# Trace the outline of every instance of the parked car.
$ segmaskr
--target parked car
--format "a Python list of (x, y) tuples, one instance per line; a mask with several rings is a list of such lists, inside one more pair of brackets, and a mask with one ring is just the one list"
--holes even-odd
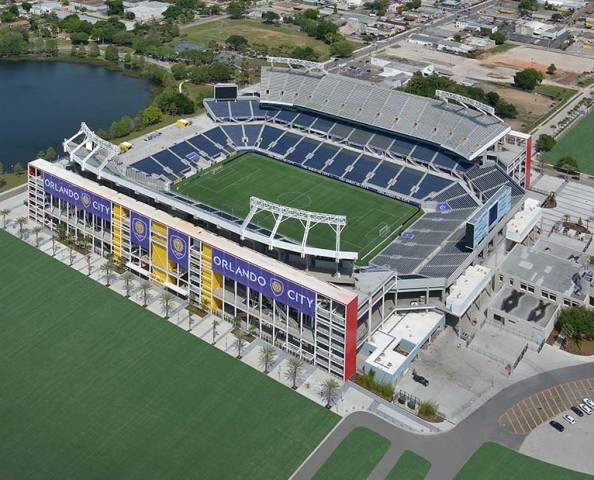
[(550, 425), (558, 431), (561, 432), (563, 432), (565, 428), (564, 427), (563, 425), (562, 425), (558, 422), (554, 420), (553, 420), (549, 422)]
[(571, 416), (568, 414), (564, 414), (563, 417), (569, 424), (573, 425), (575, 423), (575, 419)]
[(592, 409), (594, 410), (594, 402), (590, 399), (586, 397), (587, 398), (583, 398), (583, 403), (587, 405)]
[(571, 409), (578, 417), (583, 417), (584, 415), (583, 411), (577, 406), (572, 406)]
[(592, 410), (589, 406), (584, 403), (582, 403), (579, 406), (587, 415), (591, 415), (592, 414)]
[(418, 383), (426, 387), (429, 385), (429, 381), (424, 377), (419, 375), (413, 374), (413, 380)]

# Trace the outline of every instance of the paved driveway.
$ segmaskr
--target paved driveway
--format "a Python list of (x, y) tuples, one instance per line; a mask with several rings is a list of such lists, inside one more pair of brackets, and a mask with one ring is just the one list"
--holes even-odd
[(513, 385), (502, 391), (486, 403), (449, 432), (440, 434), (416, 434), (402, 430), (367, 412), (357, 412), (345, 417), (296, 472), (292, 478), (301, 480), (310, 479), (353, 428), (362, 427), (371, 429), (389, 439), (392, 443), (391, 448), (378, 464), (369, 478), (373, 480), (384, 479), (404, 450), (410, 450), (430, 461), (432, 466), (425, 480), (451, 480), (475, 451), (485, 442), (492, 441), (517, 451), (525, 438), (525, 434), (516, 434), (500, 425), (499, 421), (502, 414), (522, 400), (552, 387), (594, 377), (594, 363), (580, 365), (558, 369), (534, 376)]

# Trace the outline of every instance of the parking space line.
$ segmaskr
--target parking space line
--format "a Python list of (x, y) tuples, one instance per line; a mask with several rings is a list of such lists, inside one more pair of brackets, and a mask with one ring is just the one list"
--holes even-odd
[[(555, 390), (561, 403), (563, 404), (563, 410), (565, 410), (568, 408), (564, 399), (563, 400), (563, 396), (566, 396), (563, 389), (561, 385), (560, 385), (552, 387), (555, 389)], [(561, 391), (564, 393), (560, 393), (557, 387), (561, 387)]]
[(555, 411), (559, 409), (558, 408), (557, 406), (556, 409), (553, 409), (550, 404), (548, 399), (544, 393), (544, 391), (542, 396), (545, 401), (547, 404), (553, 416), (554, 416), (558, 413)]
[(509, 424), (513, 430), (514, 433), (517, 434), (518, 434), (518, 432), (515, 427), (514, 423), (511, 419), (508, 412), (504, 415), (507, 417)]
[(540, 395), (537, 395), (535, 399), (538, 403), (539, 406), (540, 404), (540, 410), (538, 411), (542, 412), (545, 416), (545, 420), (547, 420), (553, 416), (554, 416), (554, 413), (550, 407), (545, 406), (544, 402), (541, 400)]
[(577, 397), (575, 392), (576, 388), (579, 392), (580, 388), (580, 387), (577, 386), (577, 382), (573, 382), (573, 386), (574, 384), (575, 388), (570, 388), (571, 393), (577, 403), (579, 404), (579, 400), (578, 395)]
[(541, 421), (537, 424), (539, 425), (545, 421), (542, 416), (540, 411), (539, 411), (537, 407), (537, 406), (533, 403), (532, 396), (528, 399), (534, 408), (535, 417), (537, 414), (540, 420)]
[(522, 434), (524, 434), (526, 433), (521, 422), (520, 421), (518, 416), (515, 411), (515, 405), (511, 410), (515, 417), (518, 424), (518, 427), (522, 430)]
[(584, 394), (582, 398), (585, 397), (590, 397), (588, 388), (583, 384), (584, 380), (580, 380), (580, 384), (581, 382), (583, 389), (584, 387)]
[(589, 390), (592, 391), (594, 391), (594, 387), (592, 385), (590, 381), (592, 379), (586, 379), (587, 382), (589, 386)]
[[(565, 394), (569, 403), (569, 406), (573, 405), (573, 403), (569, 394), (567, 394), (567, 390), (572, 391), (568, 384), (562, 384), (561, 387)], [(565, 409), (569, 409), (569, 407)]]
[(559, 413), (563, 410), (559, 407), (558, 401), (557, 403), (556, 393), (553, 392), (551, 388), (550, 390), (549, 388), (550, 398), (554, 403), (557, 410), (557, 413)]
[[(534, 423), (534, 427), (530, 426), (530, 429), (528, 430), (531, 430), (539, 425), (536, 421), (529, 408), (526, 403), (526, 399), (521, 402), (524, 403), (524, 411), (527, 412), (530, 417)], [(528, 421), (526, 422), (530, 425)]]

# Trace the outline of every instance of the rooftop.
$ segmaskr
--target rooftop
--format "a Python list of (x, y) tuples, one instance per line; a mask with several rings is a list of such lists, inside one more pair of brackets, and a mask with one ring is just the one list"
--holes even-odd
[(490, 308), (508, 313), (520, 319), (533, 323), (542, 327), (546, 327), (557, 309), (558, 305), (525, 292), (516, 290), (508, 286), (504, 286), (491, 302)]

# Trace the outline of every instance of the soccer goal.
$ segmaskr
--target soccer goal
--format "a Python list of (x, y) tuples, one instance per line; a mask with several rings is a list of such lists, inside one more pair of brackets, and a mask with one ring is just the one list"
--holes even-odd
[(389, 225), (385, 225), (379, 229), (379, 237), (383, 237), (381, 238), (388, 236), (391, 232), (391, 228)]
[(223, 171), (223, 165), (219, 165), (209, 172), (213, 175), (216, 175)]

